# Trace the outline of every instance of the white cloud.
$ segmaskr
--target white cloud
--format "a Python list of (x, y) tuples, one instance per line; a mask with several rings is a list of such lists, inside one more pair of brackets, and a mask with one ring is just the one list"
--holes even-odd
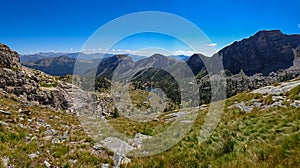
[(213, 47), (214, 47), (218, 44), (216, 43), (210, 43), (212, 44), (208, 44), (208, 46)]
[(185, 55), (190, 56), (194, 54), (196, 52), (190, 51), (176, 50), (178, 51), (173, 52), (173, 55)]

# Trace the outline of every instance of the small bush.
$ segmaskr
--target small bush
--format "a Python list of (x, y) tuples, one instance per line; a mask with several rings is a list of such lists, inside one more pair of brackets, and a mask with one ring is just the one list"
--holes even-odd
[(119, 118), (120, 116), (118, 109), (115, 107), (113, 112), (113, 116), (111, 117), (115, 118)]
[(49, 87), (47, 88), (52, 87), (57, 87), (58, 85), (58, 83), (56, 82), (50, 83), (40, 82), (39, 84), (43, 87)]

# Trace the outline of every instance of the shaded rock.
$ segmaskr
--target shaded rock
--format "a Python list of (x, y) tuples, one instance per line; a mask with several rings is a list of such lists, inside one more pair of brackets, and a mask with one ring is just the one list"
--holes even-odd
[(271, 72), (275, 72), (281, 69), (287, 69), (293, 65), (294, 57), (293, 49), (300, 45), (300, 35), (286, 35), (278, 30), (272, 30), (270, 31), (260, 31), (251, 37), (238, 42), (235, 42), (229, 46), (222, 49), (218, 54), (223, 58), (223, 62), (224, 68), (228, 70), (233, 74), (238, 74), (242, 69), (245, 73), (245, 74), (250, 76), (256, 73), (262, 73), (267, 76)]

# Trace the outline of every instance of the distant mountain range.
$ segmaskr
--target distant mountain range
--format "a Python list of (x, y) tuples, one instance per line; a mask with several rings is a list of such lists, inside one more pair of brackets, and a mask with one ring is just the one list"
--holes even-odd
[[(97, 75), (105, 77), (111, 77), (113, 72), (122, 61), (129, 71), (129, 69), (135, 67), (140, 67), (140, 69), (154, 65), (164, 67), (179, 64), (185, 61), (195, 75), (196, 75), (202, 70), (206, 69), (205, 65), (213, 65), (216, 59), (221, 59), (225, 70), (232, 74), (237, 74), (243, 71), (246, 75), (251, 76), (257, 73), (261, 73), (267, 75), (271, 72), (275, 72), (279, 70), (286, 69), (300, 65), (300, 35), (287, 35), (278, 30), (272, 30), (268, 31), (260, 31), (248, 38), (235, 42), (228, 46), (222, 49), (211, 57), (207, 57), (200, 54), (195, 54), (190, 57), (182, 55), (176, 56), (171, 56), (167, 57), (159, 54), (155, 54), (151, 57), (147, 57), (132, 55), (104, 55), (97, 69), (95, 64), (93, 63), (96, 62), (95, 58), (99, 58), (100, 54), (89, 54), (79, 57), (87, 59), (79, 61), (88, 66), (90, 70), (97, 70)], [(25, 66), (43, 71), (52, 75), (63, 75), (72, 73), (78, 53), (70, 53), (63, 56), (57, 57), (57, 53), (49, 54), (42, 53), (44, 54), (35, 54), (36, 58), (46, 57), (39, 60), (30, 61), (25, 63), (24, 60), (33, 60), (34, 55), (26, 56), (21, 56), (21, 61)], [(122, 71), (126, 71), (125, 67)]]
[[(40, 60), (43, 59), (58, 57), (62, 56), (66, 56), (70, 58), (78, 58), (82, 60), (90, 60), (108, 58), (113, 56), (116, 54), (112, 54), (106, 53), (107, 54), (101, 53), (94, 53), (88, 54), (81, 52), (67, 53), (59, 52), (57, 53), (53, 52), (49, 52), (43, 53), (45, 52), (39, 52), (41, 53), (31, 54), (22, 54), (20, 55), (20, 59), (21, 63), (35, 62)], [(123, 54), (126, 55), (129, 57), (135, 62), (142, 59), (147, 58), (147, 56), (136, 55), (132, 54)], [(182, 60), (184, 61), (188, 59), (189, 57), (190, 56), (180, 55), (171, 55), (173, 56), (168, 56), (170, 57), (178, 60)]]
[(113, 54), (95, 53), (90, 54), (86, 54), (81, 52), (69, 53), (60, 53), (62, 52), (56, 53), (52, 52), (46, 53), (42, 53), (43, 52), (39, 53), (26, 55), (20, 55), (20, 59), (21, 63), (35, 62), (40, 60), (43, 59), (53, 58), (57, 57), (64, 56), (71, 58), (79, 58), (82, 60), (91, 60), (95, 59), (104, 58), (112, 57), (113, 55)]
[[(233, 75), (242, 72), (249, 76), (259, 73), (261, 73), (266, 76), (271, 72), (275, 72), (291, 68), (299, 68), (300, 56), (300, 35), (287, 35), (278, 30), (273, 30), (269, 31), (259, 31), (254, 35), (241, 41), (237, 41), (222, 49), (211, 57), (207, 57), (200, 54), (193, 54), (186, 62), (194, 74), (197, 75), (202, 70), (206, 70), (206, 66), (210, 66), (214, 69), (214, 64), (217, 59), (221, 59), (223, 64), (224, 70)], [(171, 57), (166, 57), (159, 54), (155, 54), (152, 56), (135, 62), (131, 62), (131, 68), (144, 67), (149, 67), (154, 66), (158, 68), (172, 66), (176, 68), (180, 71), (179, 69), (181, 61), (176, 60)], [(97, 74), (101, 75), (101, 65), (98, 69)], [(122, 61), (118, 60), (118, 64)], [(154, 73), (152, 69), (150, 73)]]

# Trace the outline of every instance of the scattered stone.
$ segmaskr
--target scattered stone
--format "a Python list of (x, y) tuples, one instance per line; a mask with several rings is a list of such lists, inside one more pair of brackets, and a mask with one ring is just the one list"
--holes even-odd
[(166, 118), (167, 122), (168, 122), (179, 119), (185, 117), (188, 113), (184, 111), (180, 111), (180, 112), (171, 113), (166, 115), (166, 117), (171, 117), (167, 119)]
[(31, 139), (31, 141), (39, 139), (35, 136), (34, 135)]
[(9, 126), (9, 124), (3, 121), (0, 121), (0, 124), (4, 126)]
[(47, 127), (47, 130), (45, 131), (46, 135), (49, 135), (53, 136), (58, 132), (54, 129), (51, 129), (51, 127)]
[(183, 120), (179, 122), (183, 123), (193, 123), (195, 121), (189, 120)]
[(30, 154), (29, 155), (28, 154), (29, 158), (33, 159), (39, 156), (35, 153)]
[(29, 142), (31, 139), (31, 137), (30, 136), (26, 136), (25, 138), (25, 142)]
[(266, 107), (274, 107), (278, 106), (283, 107), (287, 107), (284, 105), (282, 105), (283, 101), (282, 100), (278, 100), (280, 101), (277, 101)]
[(294, 100), (290, 105), (294, 107), (300, 107), (300, 100)]
[(134, 139), (130, 139), (128, 140), (129, 144), (131, 144), (134, 148), (139, 149), (142, 147), (143, 147), (143, 141), (144, 139), (153, 138), (150, 136), (139, 133), (138, 133), (136, 134)]
[(113, 161), (114, 159), (114, 164), (115, 168), (119, 168), (121, 164), (127, 164), (131, 162), (132, 161), (123, 154), (117, 153), (115, 153), (114, 156)]
[(109, 168), (109, 164), (107, 163), (103, 163), (102, 166), (102, 168)]
[(104, 147), (100, 144), (96, 144), (92, 147), (96, 150), (97, 150), (97, 151), (102, 149)]
[(26, 110), (22, 112), (24, 113), (24, 114), (28, 116), (32, 114), (33, 113), (29, 110)]
[(47, 136), (43, 137), (44, 140), (49, 141), (54, 137), (51, 136)]
[(153, 121), (159, 121), (159, 119), (158, 118), (154, 118)]
[(0, 113), (7, 115), (11, 115), (11, 112), (10, 111), (6, 111), (0, 110)]
[(235, 104), (235, 106), (241, 109), (241, 110), (247, 112), (245, 113), (250, 113), (252, 110), (254, 108), (246, 105), (245, 102), (243, 102)]
[(19, 126), (21, 128), (26, 129), (28, 127), (22, 124), (23, 123), (18, 123), (17, 126)]
[(56, 138), (53, 138), (51, 142), (52, 144), (56, 144), (61, 143), (61, 142), (60, 138), (54, 137)]
[(9, 167), (9, 161), (10, 159), (9, 158), (5, 156), (6, 157), (2, 158), (4, 168), (5, 167)]
[(122, 162), (121, 160), (121, 164), (127, 164), (131, 163), (131, 159), (127, 158), (128, 157), (123, 157)]
[(68, 162), (72, 164), (76, 164), (78, 160), (74, 159), (70, 159)]
[(283, 96), (272, 96), (272, 101), (283, 100), (286, 98)]
[(127, 153), (132, 150), (135, 149), (134, 147), (130, 145), (126, 142), (122, 140), (115, 137), (108, 137), (106, 138), (102, 141), (102, 142), (105, 148), (106, 148), (110, 149), (116, 153)]
[(45, 159), (44, 164), (47, 168), (50, 168), (51, 166), (51, 164), (47, 161)]

